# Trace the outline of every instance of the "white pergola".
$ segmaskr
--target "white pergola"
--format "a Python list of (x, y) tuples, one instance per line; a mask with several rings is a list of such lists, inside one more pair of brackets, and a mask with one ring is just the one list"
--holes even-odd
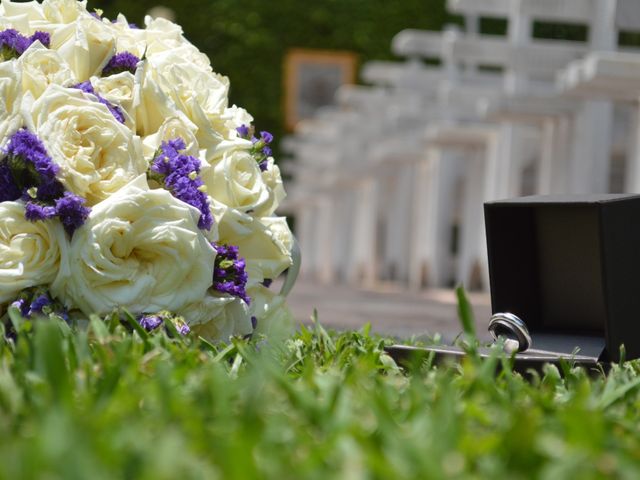
[[(640, 73), (640, 56), (617, 46), (618, 29), (640, 30), (640, 1), (622, 0), (449, 0), (449, 9), (465, 17), (465, 33), (454, 27), (439, 33), (405, 29), (392, 42), (392, 51), (407, 60), (403, 62), (371, 62), (365, 66), (362, 76), (372, 87), (345, 86), (337, 96), (337, 105), (320, 113), (313, 121), (301, 126), (287, 146), (297, 159), (288, 207), (296, 213), (297, 231), (305, 258), (303, 273), (324, 282), (343, 281), (372, 286), (378, 281), (395, 280), (416, 288), (463, 282), (471, 287), (488, 288), (482, 202), (529, 193), (607, 192), (611, 151), (632, 152), (626, 179), (629, 190), (640, 189), (640, 129), (638, 121), (628, 149), (620, 132), (628, 132), (626, 111), (614, 112), (613, 101), (633, 105), (639, 118), (637, 77)], [(579, 23), (588, 26), (588, 42), (571, 42), (533, 38), (533, 26), (535, 21)], [(483, 17), (507, 18), (508, 35), (500, 37), (479, 34), (479, 20)], [(439, 67), (425, 67), (422, 58), (441, 58)]]

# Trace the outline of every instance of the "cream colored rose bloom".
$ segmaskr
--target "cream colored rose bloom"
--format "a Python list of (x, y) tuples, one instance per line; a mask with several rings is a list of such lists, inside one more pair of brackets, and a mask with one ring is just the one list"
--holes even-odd
[(244, 148), (227, 150), (213, 165), (202, 169), (201, 177), (207, 188), (208, 194), (217, 201), (246, 213), (251, 213), (268, 210), (271, 197), (271, 192), (262, 177), (262, 173), (256, 161), (250, 154), (248, 149), (252, 143), (245, 141), (248, 145)]
[(295, 322), (294, 317), (287, 305), (285, 297), (259, 284), (250, 287), (247, 292), (251, 299), (250, 314), (257, 318), (257, 323), (256, 330), (260, 332), (267, 332), (271, 331), (275, 328), (286, 329), (292, 328)]
[(135, 80), (134, 102), (135, 112), (136, 132), (143, 137), (156, 134), (166, 118), (184, 114), (180, 112), (168, 94), (163, 91), (155, 80), (150, 72), (152, 67), (150, 66), (148, 61), (143, 61), (136, 71)]
[(146, 46), (146, 56), (152, 56), (166, 51), (180, 48), (182, 53), (188, 61), (198, 68), (205, 70), (210, 69), (210, 62), (208, 57), (200, 51), (184, 37), (182, 28), (178, 25), (164, 18), (157, 18), (153, 19), (149, 16), (145, 16), (145, 22), (146, 28), (144, 29)]
[(149, 89), (151, 95), (155, 95), (154, 89), (158, 89), (172, 101), (176, 108), (185, 114), (198, 128), (196, 137), (201, 148), (209, 148), (216, 145), (223, 139), (224, 123), (222, 116), (227, 106), (229, 83), (228, 78), (213, 72), (210, 67), (202, 67), (194, 57), (192, 49), (184, 46), (152, 55), (148, 55), (148, 67), (144, 71), (144, 78), (142, 82), (142, 97), (146, 95)]
[(21, 127), (23, 120), (20, 113), (22, 98), (21, 73), (16, 60), (12, 60), (5, 62), (0, 62), (0, 138), (3, 145), (5, 144), (9, 136), (14, 133)]
[(230, 208), (212, 199), (211, 209), (218, 226), (219, 237), (218, 242), (238, 246), (240, 256), (246, 259), (246, 270), (249, 276), (249, 285), (261, 282), (265, 279), (274, 279), (292, 265), (291, 251), (293, 243), (293, 237), (284, 217), (274, 217), (254, 218), (235, 209)]
[(35, 1), (23, 2), (12, 2), (7, 0), (3, 0), (1, 5), (2, 9), (0, 20), (0, 26), (2, 29), (13, 28), (25, 35), (31, 35), (37, 30), (36, 25), (47, 23), (45, 19), (44, 12), (41, 4)]
[(249, 127), (253, 122), (253, 117), (244, 109), (234, 105), (225, 109), (222, 115), (222, 120), (226, 131), (223, 134), (226, 139), (233, 140), (240, 138), (236, 128), (243, 126)]
[(54, 279), (66, 254), (68, 248), (64, 230), (60, 222), (56, 220), (49, 220), (32, 222), (25, 219), (25, 208), (23, 202), (0, 202), (0, 303), (11, 300), (23, 289), (34, 286), (50, 284)]
[(176, 199), (165, 189), (150, 190), (143, 175), (104, 201), (94, 206), (86, 223), (75, 231), (69, 250), (69, 261), (63, 264), (51, 290), (54, 295), (62, 299), (68, 307), (77, 307), (85, 313), (105, 313), (117, 306), (122, 306), (135, 313), (154, 312), (165, 309), (175, 312), (180, 311), (188, 305), (202, 300), (211, 285), (216, 252), (197, 226), (199, 215), (198, 210)]
[(86, 94), (77, 89), (65, 88), (55, 85), (50, 85), (42, 96), (33, 104), (30, 114), (25, 114), (29, 121), (28, 125), (43, 142), (49, 154), (60, 167), (60, 181), (72, 192), (85, 198), (90, 206), (108, 197), (148, 169), (142, 154), (140, 138), (133, 135), (130, 129), (117, 121), (105, 106), (97, 101), (93, 95)]
[(103, 19), (103, 22), (114, 31), (114, 35), (116, 39), (116, 50), (119, 52), (128, 52), (133, 54), (140, 58), (142, 58), (145, 53), (146, 47), (146, 39), (147, 33), (144, 29), (130, 28), (129, 23), (124, 15), (119, 14), (115, 22), (111, 23), (108, 19)]
[(286, 194), (283, 183), (279, 167), (274, 162), (274, 157), (268, 157), (266, 163), (267, 167), (266, 170), (261, 172), (263, 180), (270, 192), (270, 202), (265, 207), (265, 209), (255, 214), (255, 216), (269, 216), (273, 215), (275, 211), (286, 196)]
[(238, 298), (210, 292), (202, 299), (189, 305), (179, 312), (184, 318), (192, 331), (210, 341), (228, 341), (231, 336), (245, 336), (253, 331), (249, 309), (245, 302)]
[(57, 52), (49, 49), (36, 42), (29, 47), (20, 57), (17, 62), (22, 72), (22, 88), (24, 93), (28, 92), (34, 100), (40, 97), (49, 85), (54, 84), (64, 86), (69, 86), (78, 83), (76, 78), (70, 68)]
[(180, 138), (185, 142), (186, 148), (182, 153), (199, 158), (199, 146), (195, 134), (197, 127), (191, 122), (180, 112), (176, 112), (173, 116), (166, 118), (158, 130), (155, 134), (146, 136), (143, 140), (143, 151), (145, 158), (149, 161), (154, 158), (155, 154), (160, 147), (163, 141), (167, 141)]
[(106, 76), (108, 77), (91, 77), (91, 83), (95, 92), (113, 104), (119, 106), (127, 115), (126, 122), (135, 132), (135, 124), (134, 126), (135, 114), (134, 104), (135, 78), (130, 72), (120, 72), (122, 73)]
[(69, 24), (75, 21), (84, 14), (88, 14), (86, 7), (86, 0), (79, 1), (77, 0), (44, 0), (42, 3), (42, 10), (46, 21), (56, 24)]
[(51, 48), (57, 51), (70, 67), (79, 82), (86, 81), (91, 77), (100, 75), (104, 67), (116, 52), (116, 41), (115, 32), (101, 21), (86, 13), (78, 18), (74, 23), (61, 27), (53, 31), (51, 37)]

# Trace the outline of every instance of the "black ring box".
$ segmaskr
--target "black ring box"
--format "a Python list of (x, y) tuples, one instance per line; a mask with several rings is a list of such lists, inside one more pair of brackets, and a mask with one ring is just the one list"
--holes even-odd
[[(592, 195), (565, 195), (531, 196), (484, 203), (492, 313), (508, 312), (516, 315), (525, 322), (531, 335), (533, 345), (527, 351), (515, 354), (515, 369), (519, 370), (548, 363), (560, 363), (560, 359), (570, 359), (575, 364), (592, 367), (621, 361), (620, 349), (623, 344), (626, 359), (640, 358), (640, 195), (620, 194), (596, 194)], [(455, 347), (437, 347), (420, 349), (398, 345), (387, 349), (391, 355), (401, 361), (421, 350), (425, 353), (434, 351), (436, 360), (462, 357), (464, 353)]]

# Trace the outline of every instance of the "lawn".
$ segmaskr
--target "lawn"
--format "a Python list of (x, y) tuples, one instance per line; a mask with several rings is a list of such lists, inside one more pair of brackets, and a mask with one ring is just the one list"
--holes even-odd
[(70, 329), (63, 321), (22, 322), (16, 341), (3, 340), (0, 347), (0, 477), (17, 479), (212, 478), (343, 479), (510, 478), (637, 478), (640, 474), (640, 442), (638, 412), (640, 397), (640, 362), (628, 362), (605, 375), (591, 377), (579, 369), (551, 367), (527, 380), (503, 367), (496, 375), (498, 363), (508, 368), (509, 359), (497, 357), (483, 361), (470, 357), (463, 365), (438, 367), (424, 363), (403, 371), (382, 350), (390, 340), (370, 335), (366, 328), (358, 332), (327, 332), (317, 323), (310, 327), (217, 347), (195, 338), (131, 331), (117, 323), (93, 319), (86, 329)]

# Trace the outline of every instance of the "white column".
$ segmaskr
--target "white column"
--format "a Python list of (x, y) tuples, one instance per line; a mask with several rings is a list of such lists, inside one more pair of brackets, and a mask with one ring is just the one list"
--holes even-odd
[(613, 108), (611, 102), (601, 101), (585, 101), (580, 107), (575, 120), (575, 126), (573, 138), (573, 148), (570, 166), (569, 193), (604, 193), (608, 191), (611, 144), (611, 132), (613, 116)]
[[(486, 176), (489, 154), (496, 154), (488, 151), (480, 154), (470, 155), (465, 174), (465, 180), (463, 214), (459, 235), (459, 250), (456, 274), (456, 282), (464, 284), (467, 288), (474, 287), (473, 283), (477, 282), (479, 276), (485, 290), (488, 290), (488, 282), (485, 275), (479, 273), (482, 267), (481, 258), (486, 258), (486, 242), (484, 238), (484, 223), (483, 204), (485, 200), (485, 185), (482, 180)], [(486, 259), (484, 266), (486, 270)], [(494, 140), (494, 150), (496, 145)]]
[(375, 248), (376, 234), (375, 230), (377, 215), (376, 209), (377, 205), (376, 199), (375, 184), (374, 179), (366, 179), (356, 186), (353, 224), (354, 230), (350, 249), (349, 268), (347, 274), (347, 280), (351, 283), (357, 285), (362, 284), (369, 286), (374, 285), (377, 261)]
[(432, 146), (428, 151), (427, 156), (418, 166), (415, 176), (415, 190), (414, 231), (409, 279), (411, 288), (419, 289), (425, 286), (436, 287), (446, 287), (453, 277), (452, 264), (452, 255), (450, 251), (453, 217), (456, 191), (455, 186), (460, 173), (462, 160), (459, 156)]
[(350, 186), (342, 186), (332, 191), (333, 215), (333, 250), (332, 254), (333, 268), (332, 278), (341, 281), (346, 279), (350, 252), (351, 240), (353, 234), (354, 206), (353, 193)]
[(315, 213), (314, 205), (310, 203), (306, 203), (298, 208), (295, 218), (296, 220), (295, 230), (297, 239), (302, 253), (303, 260), (300, 273), (303, 276), (310, 277), (314, 275), (316, 271), (316, 260), (315, 253), (317, 246), (315, 240), (316, 233), (315, 230)]
[(492, 200), (509, 198), (518, 194), (519, 183), (517, 177), (521, 161), (522, 151), (522, 139), (517, 125), (511, 122), (504, 122), (499, 127), (497, 136), (492, 136), (486, 154), (487, 165), (485, 183), (485, 200)]
[(409, 248), (409, 238), (411, 227), (412, 195), (413, 167), (410, 163), (395, 166), (397, 172), (387, 222), (387, 241), (385, 247), (386, 252), (385, 257), (387, 264), (386, 273), (391, 279), (405, 281), (408, 277), (408, 266), (410, 261)]
[(315, 253), (316, 257), (315, 263), (318, 280), (323, 283), (329, 283), (334, 280), (333, 260), (333, 236), (335, 226), (333, 220), (333, 203), (328, 195), (325, 194), (318, 202), (317, 213), (316, 236), (317, 240)]
[(543, 121), (542, 128), (542, 134), (538, 174), (536, 190), (538, 194), (550, 194), (552, 190), (553, 166), (556, 159), (557, 126), (554, 117), (548, 117)]
[(628, 151), (627, 156), (627, 169), (625, 191), (632, 193), (640, 193), (640, 105), (637, 104), (631, 120)]

